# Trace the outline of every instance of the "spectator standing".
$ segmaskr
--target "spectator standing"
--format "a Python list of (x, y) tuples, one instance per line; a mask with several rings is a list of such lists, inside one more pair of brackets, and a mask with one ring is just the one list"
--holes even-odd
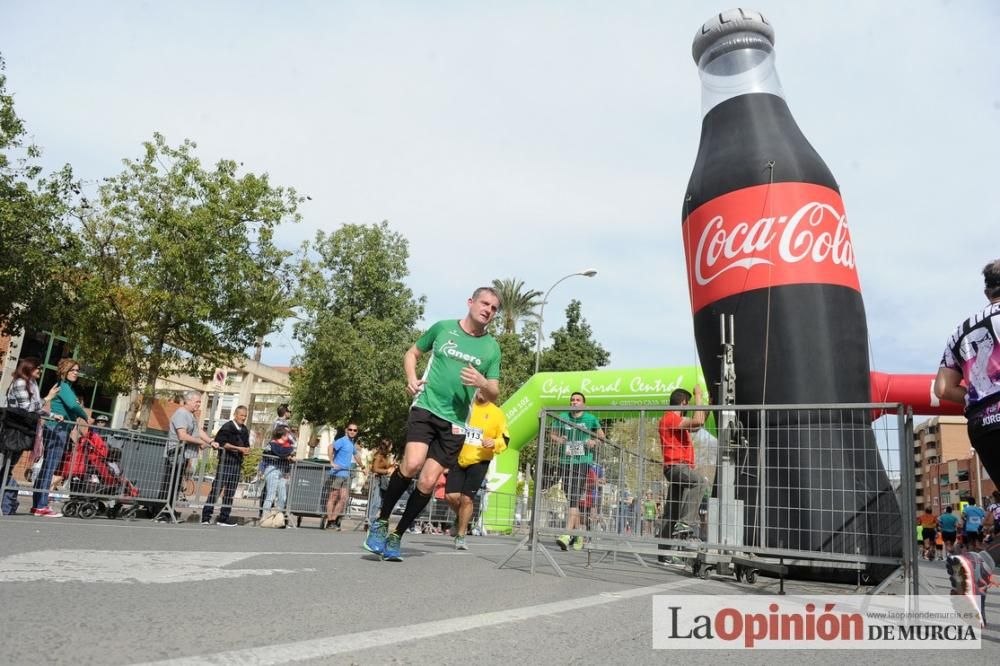
[(248, 410), (246, 406), (240, 405), (234, 410), (232, 419), (223, 424), (216, 433), (214, 441), (219, 453), (217, 470), (209, 496), (202, 512), (201, 525), (209, 525), (214, 511), (214, 504), (221, 496), (222, 504), (216, 526), (233, 527), (237, 525), (236, 521), (230, 518), (234, 494), (242, 476), (243, 460), (250, 451), (250, 432), (245, 424), (248, 417)]
[[(7, 395), (7, 406), (21, 409), (40, 418), (49, 416), (39, 392), (38, 384), (42, 371), (40, 358), (28, 357), (18, 361)], [(26, 450), (9, 456), (7, 476), (4, 480), (4, 488), (2, 502), (2, 515), (14, 515), (19, 505), (17, 488), (13, 486), (13, 470)], [(60, 387), (57, 383), (49, 397), (53, 397)], [(55, 512), (50, 512), (35, 515), (56, 516)], [(52, 416), (57, 422), (63, 420), (61, 415)]]
[(78, 420), (90, 423), (89, 416), (80, 404), (71, 385), (79, 378), (80, 366), (76, 360), (69, 358), (59, 360), (57, 371), (59, 378), (57, 391), (51, 401), (51, 411), (54, 417), (62, 417), (58, 422), (47, 424), (45, 430), (45, 442), (42, 467), (34, 482), (33, 505), (31, 513), (37, 516), (56, 517), (60, 516), (49, 507), (49, 493), (53, 475), (61, 463), (66, 450), (70, 432)]
[[(291, 431), (290, 422), (292, 415), (292, 411), (286, 402), (278, 406), (276, 412), (276, 417), (270, 429), (267, 434), (269, 441), (263, 447), (264, 456), (261, 460), (258, 471), (263, 478), (267, 462), (266, 458), (270, 451), (270, 442), (273, 437), (273, 433), (281, 428), (285, 428), (288, 433), (288, 437), (294, 446), (296, 442), (295, 434)], [(263, 517), (263, 508), (266, 495), (266, 479), (265, 481), (265, 491), (260, 493), (259, 502), (260, 511), (258, 517)]]
[(277, 416), (271, 428), (272, 433), (279, 428), (283, 427), (287, 429), (287, 437), (294, 447), (297, 445), (297, 440), (296, 435), (289, 421), (293, 416), (292, 411), (287, 404), (280, 404), (277, 409)]
[(982, 271), (985, 285), (984, 293), (990, 304), (986, 308), (974, 314), (956, 328), (947, 342), (934, 385), (934, 393), (941, 399), (964, 404), (969, 439), (988, 475), (993, 479), (1000, 479), (1000, 258), (986, 265)]
[[(664, 476), (669, 485), (664, 508), (664, 522), (661, 528), (661, 538), (669, 538), (691, 533), (691, 528), (684, 520), (692, 520), (701, 498), (700, 487), (703, 479), (695, 472), (692, 433), (704, 426), (707, 411), (696, 411), (693, 417), (686, 416), (680, 411), (666, 411), (660, 421), (658, 430), (661, 444)], [(692, 397), (691, 393), (684, 389), (676, 389), (670, 396), (669, 405), (687, 406)], [(702, 398), (701, 386), (696, 385), (693, 394), (695, 405), (701, 404)], [(668, 547), (661, 545), (661, 550)]]
[[(201, 392), (191, 390), (185, 392), (182, 397), (183, 402), (170, 418), (166, 447), (164, 451), (162, 493), (166, 503), (157, 503), (149, 505), (156, 519), (165, 522), (177, 522), (181, 514), (173, 507), (177, 501), (189, 461), (196, 459), (205, 446), (213, 444), (213, 440), (204, 432), (197, 417), (202, 401)], [(171, 513), (163, 513), (166, 509)]]
[[(432, 325), (404, 355), (403, 364), (409, 394), (415, 398), (410, 409), (407, 425), (407, 439), (402, 462), (390, 479), (378, 518), (366, 537), (364, 548), (391, 561), (401, 561), (401, 537), (426, 506), (442, 470), (454, 467), (465, 439), (465, 425), (477, 388), (489, 402), (496, 400), (499, 394), (501, 352), (498, 343), (486, 330), (502, 305), (496, 291), (489, 287), (479, 287), (467, 301), (468, 312), (462, 320), (441, 320)], [(402, 517), (391, 534), (387, 531), (391, 510), (418, 474), (416, 486), (407, 501)], [(432, 354), (422, 378), (418, 379), (416, 369), (420, 355)]]
[[(555, 485), (558, 478), (563, 480), (567, 502), (567, 530), (587, 529), (581, 518), (581, 503), (584, 499), (589, 469), (594, 462), (597, 445), (605, 440), (605, 434), (597, 417), (583, 410), (587, 399), (582, 392), (573, 392), (570, 397), (570, 410), (560, 414), (550, 433), (549, 439), (560, 447), (560, 453), (555, 471), (550, 477), (550, 485)], [(583, 538), (566, 534), (555, 539), (557, 544), (563, 552), (571, 546), (578, 551), (583, 547)]]
[(588, 466), (584, 491), (579, 504), (580, 512), (586, 512), (586, 529), (590, 531), (599, 530), (606, 531), (608, 527), (602, 515), (603, 507), (603, 488), (605, 484), (605, 477), (604, 468), (596, 463), (592, 463)]
[(279, 426), (273, 433), (269, 446), (269, 453), (265, 461), (265, 499), (262, 507), (265, 514), (274, 507), (282, 511), (286, 509), (287, 487), (287, 477), (290, 473), (291, 465), (295, 460), (294, 454), (296, 448), (288, 428)]
[(454, 529), (455, 549), (468, 550), (465, 538), (474, 510), (474, 500), (486, 477), (491, 462), (495, 456), (506, 450), (509, 440), (505, 415), (497, 405), (488, 401), (477, 391), (475, 395), (475, 401), (469, 416), (465, 442), (459, 453), (457, 464), (449, 470), (445, 490), (447, 501), (456, 515)]
[(350, 490), (351, 470), (352, 462), (361, 467), (362, 462), (356, 447), (359, 429), (357, 424), (352, 422), (347, 425), (344, 436), (334, 441), (329, 448), (329, 455), (331, 462), (331, 466), (329, 474), (331, 478), (330, 490), (327, 501), (327, 527), (339, 531), (341, 530), (341, 518), (346, 508)]
[(656, 518), (656, 504), (653, 498), (653, 492), (647, 492), (645, 498), (642, 503), (642, 511), (643, 513), (641, 535), (654, 535), (654, 525)]
[(370, 486), (366, 528), (371, 526), (377, 517), (381, 507), (382, 495), (388, 485), (390, 476), (396, 467), (392, 457), (392, 444), (390, 440), (383, 438), (376, 449), (371, 462), (369, 482)]

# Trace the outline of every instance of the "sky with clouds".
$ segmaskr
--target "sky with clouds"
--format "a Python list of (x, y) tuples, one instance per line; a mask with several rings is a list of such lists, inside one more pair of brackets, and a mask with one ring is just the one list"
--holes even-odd
[[(561, 324), (568, 299), (581, 299), (585, 316), (617, 368), (690, 364), (696, 361), (681, 237), (681, 205), (700, 133), (700, 86), (690, 44), (701, 23), (728, 5), (685, 1), (560, 2), (43, 2), (6, 0), (0, 3), (0, 47), (17, 108), (51, 168), (69, 162), (81, 178), (95, 180), (117, 172), (157, 130), (174, 143), (193, 138), (204, 161), (229, 157), (309, 196), (300, 225), (285, 228), (281, 242), (289, 248), (346, 223), (388, 222), (410, 240), (410, 286), (427, 297), (426, 321), (461, 315), (470, 289), (498, 277), (516, 277), (542, 292), (563, 275), (592, 268), (599, 276), (567, 280), (554, 291), (546, 309), (546, 331)], [(996, 50), (1000, 3), (984, 1), (788, 2), (769, 0), (747, 6), (762, 12), (776, 29), (777, 67), (796, 121), (837, 177), (848, 212), (866, 306), (875, 369), (891, 372), (933, 373), (950, 330), (984, 303), (980, 269), (1000, 254), (1000, 215), (992, 201), (1000, 152), (1000, 63)], [(287, 331), (272, 336), (264, 361), (285, 365), (299, 349)]]

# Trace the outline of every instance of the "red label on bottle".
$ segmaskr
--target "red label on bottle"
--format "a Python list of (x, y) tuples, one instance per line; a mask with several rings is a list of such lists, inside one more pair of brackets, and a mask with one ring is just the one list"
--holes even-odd
[(853, 249), (842, 199), (836, 191), (819, 185), (795, 182), (788, 182), (744, 188), (715, 198), (690, 213), (682, 226), (693, 312), (725, 297), (760, 288), (797, 284), (831, 284), (849, 287), (860, 292)]

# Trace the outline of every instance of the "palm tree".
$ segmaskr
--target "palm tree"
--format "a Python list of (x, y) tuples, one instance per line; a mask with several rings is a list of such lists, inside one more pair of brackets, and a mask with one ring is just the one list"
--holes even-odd
[(501, 280), (495, 278), (491, 284), (500, 297), (501, 303), (500, 315), (504, 333), (515, 333), (518, 321), (531, 318), (537, 319), (535, 308), (541, 304), (540, 297), (543, 292), (535, 290), (524, 290), (524, 281), (513, 278)]

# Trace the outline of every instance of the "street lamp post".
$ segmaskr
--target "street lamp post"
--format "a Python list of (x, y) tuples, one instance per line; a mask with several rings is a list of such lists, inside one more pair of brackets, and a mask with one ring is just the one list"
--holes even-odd
[[(977, 503), (983, 503), (982, 484), (981, 473), (982, 475), (982, 467), (977, 450), (972, 447), (972, 452), (975, 463), (975, 467), (977, 490), (976, 499)], [(971, 493), (971, 478), (970, 480), (970, 495)]]
[(598, 272), (594, 269), (589, 269), (584, 271), (576, 272), (564, 276), (555, 282), (546, 292), (540, 307), (538, 323), (538, 327), (536, 343), (535, 374), (539, 371), (540, 358), (542, 339), (543, 322), (544, 308), (550, 294), (555, 287), (565, 280), (575, 276), (594, 277)]

